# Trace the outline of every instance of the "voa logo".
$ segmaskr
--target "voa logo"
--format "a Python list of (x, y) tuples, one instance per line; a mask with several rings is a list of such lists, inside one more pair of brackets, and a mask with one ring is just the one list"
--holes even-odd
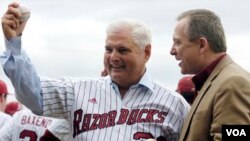
[(229, 136), (233, 135), (231, 136), (246, 136), (246, 133), (244, 129), (226, 129), (227, 135)]

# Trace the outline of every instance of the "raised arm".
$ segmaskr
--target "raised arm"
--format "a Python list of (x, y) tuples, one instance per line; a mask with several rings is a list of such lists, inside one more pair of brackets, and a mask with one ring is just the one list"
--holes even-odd
[(7, 40), (9, 40), (14, 37), (20, 36), (22, 33), (24, 29), (28, 19), (24, 20), (21, 20), (24, 14), (20, 9), (19, 4), (14, 2), (9, 5), (7, 10), (5, 14), (3, 15), (2, 20), (2, 26), (4, 35)]
[(42, 114), (42, 97), (40, 94), (41, 89), (40, 88), (40, 81), (34, 68), (30, 60), (26, 54), (21, 47), (21, 36), (26, 24), (27, 20), (23, 20), (23, 14), (20, 8), (18, 3), (13, 3), (8, 6), (8, 9), (2, 18), (2, 25), (4, 36), (5, 36), (6, 50), (3, 55), (0, 56), (1, 63), (6, 74), (10, 79), (15, 89), (16, 98), (27, 107), (37, 114)]

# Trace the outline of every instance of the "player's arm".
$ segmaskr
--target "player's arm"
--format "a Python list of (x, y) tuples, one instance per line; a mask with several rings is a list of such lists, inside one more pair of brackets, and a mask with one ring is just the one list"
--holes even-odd
[(42, 97), (40, 94), (40, 82), (36, 72), (30, 60), (24, 51), (21, 47), (21, 35), (23, 31), (27, 21), (20, 20), (22, 15), (19, 9), (19, 4), (15, 3), (11, 3), (2, 18), (2, 26), (4, 35), (6, 39), (6, 50), (3, 55), (0, 56), (1, 63), (6, 74), (10, 79), (15, 89), (16, 94), (16, 98), (27, 107), (31, 109), (34, 113), (38, 114), (42, 114)]

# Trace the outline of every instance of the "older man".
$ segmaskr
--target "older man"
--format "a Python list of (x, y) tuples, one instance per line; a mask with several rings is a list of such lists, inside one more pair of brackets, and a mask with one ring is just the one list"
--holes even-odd
[(172, 141), (178, 140), (179, 132), (181, 129), (185, 118), (189, 109), (188, 103), (178, 94), (163, 87), (152, 80), (146, 70), (146, 64), (150, 57), (151, 53), (151, 35), (150, 31), (146, 25), (136, 20), (131, 20), (125, 19), (116, 21), (110, 24), (107, 29), (107, 33), (104, 57), (104, 66), (109, 76), (95, 79), (82, 78), (80, 79), (69, 79), (65, 78), (60, 80), (39, 78), (30, 60), (21, 46), (21, 41), (20, 37), (26, 23), (19, 20), (21, 14), (17, 9), (19, 5), (13, 2), (2, 19), (2, 23), (4, 34), (6, 38), (7, 49), (5, 54), (2, 58), (3, 66), (7, 75), (10, 78), (17, 93), (17, 98), (35, 113), (49, 116), (65, 118), (70, 121), (70, 125), (72, 130), (72, 138), (75, 140), (96, 141), (100, 140), (104, 141), (129, 141), (144, 140), (150, 138)]

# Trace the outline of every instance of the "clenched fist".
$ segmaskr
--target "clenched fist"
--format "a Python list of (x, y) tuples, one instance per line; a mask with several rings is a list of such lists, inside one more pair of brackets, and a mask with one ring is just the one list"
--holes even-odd
[(16, 37), (21, 35), (25, 27), (27, 21), (29, 17), (29, 15), (24, 15), (24, 13), (27, 14), (27, 13), (30, 14), (29, 10), (28, 12), (27, 9), (27, 8), (20, 7), (20, 5), (18, 3), (14, 2), (9, 5), (7, 10), (5, 14), (3, 15), (2, 20), (2, 26), (5, 38), (8, 40), (12, 38), (12, 37)]

